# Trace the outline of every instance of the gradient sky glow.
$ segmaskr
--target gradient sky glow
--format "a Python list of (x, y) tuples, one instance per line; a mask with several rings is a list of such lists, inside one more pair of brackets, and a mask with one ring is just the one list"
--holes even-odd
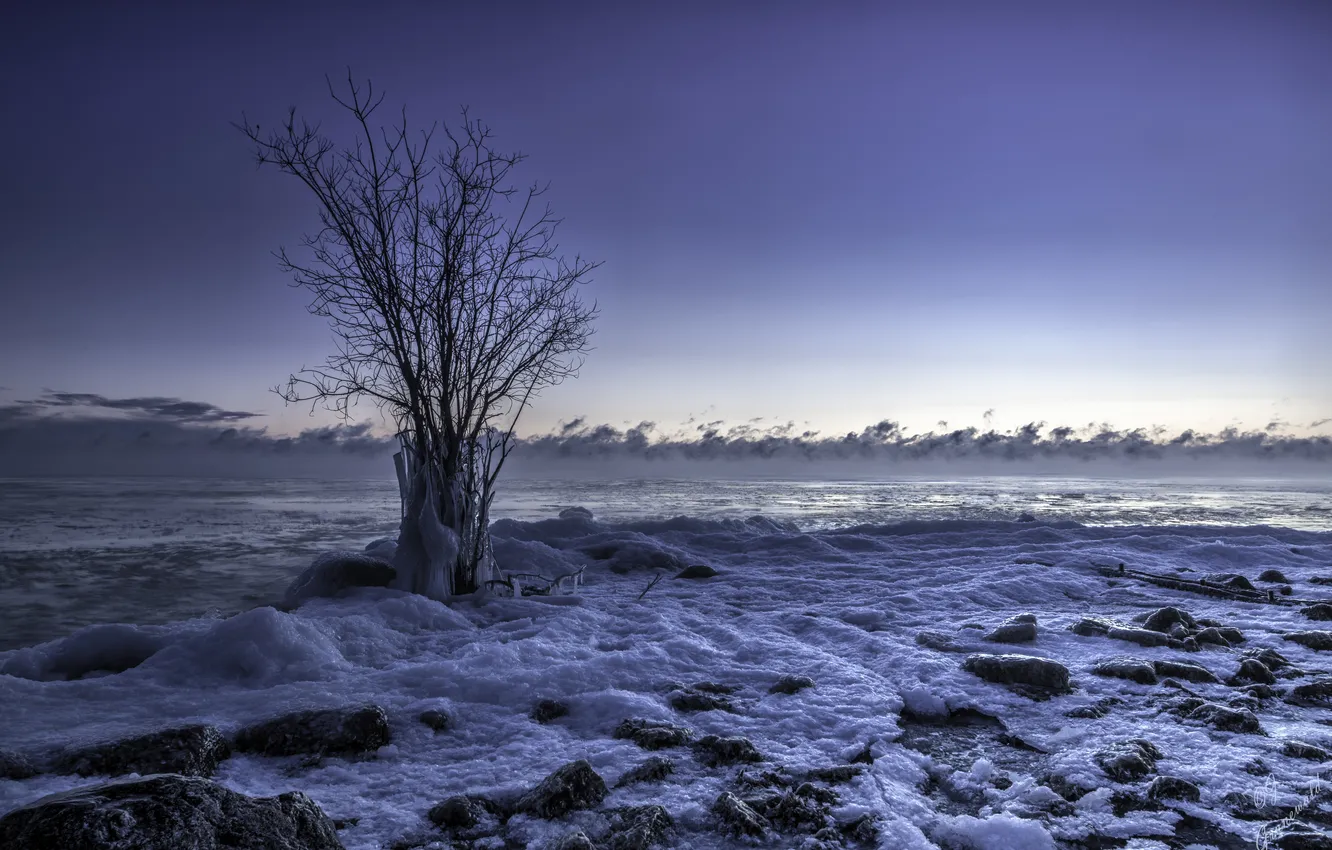
[(568, 421), (792, 420), (832, 432), (891, 417), (917, 430), (981, 423), (987, 409), (999, 428), (1035, 421), (1210, 429), (1284, 421), (1297, 433), (1332, 411), (1332, 5), (1324, 1), (1048, 3), (683, 3), (307, 4), (23, 4), (0, 36), (7, 132), (0, 138), (0, 401), (36, 396), (43, 388), (118, 396), (173, 396), (262, 413), (273, 432), (309, 426), (304, 410), (285, 409), (266, 389), (329, 351), (329, 333), (277, 270), (270, 251), (297, 243), (316, 220), (311, 201), (289, 177), (257, 169), (233, 119), (275, 123), (292, 104), (312, 117), (331, 116), (323, 74), (367, 76), (418, 120), (453, 119), (462, 103), (494, 128), (500, 146), (526, 151), (525, 178), (551, 180), (565, 248), (605, 262), (589, 292), (603, 307), (594, 351), (579, 380), (546, 393), (529, 415), (526, 432)]

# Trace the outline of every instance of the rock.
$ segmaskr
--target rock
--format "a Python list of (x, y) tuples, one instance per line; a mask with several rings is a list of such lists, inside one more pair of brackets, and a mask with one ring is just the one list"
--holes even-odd
[(1332, 702), (1332, 677), (1317, 677), (1309, 682), (1293, 687), (1290, 700), (1298, 703), (1325, 703)]
[(1272, 686), (1263, 684), (1253, 684), (1243, 688), (1243, 691), (1250, 696), (1259, 700), (1271, 699), (1280, 696), (1282, 692)]
[(568, 705), (561, 701), (550, 699), (544, 699), (537, 702), (533, 707), (530, 713), (530, 717), (539, 724), (547, 724), (554, 720), (568, 715), (569, 711)]
[(1018, 516), (1015, 521), (1019, 523), (1032, 523), (1036, 522), (1036, 517), (1029, 512), (1021, 512)]
[(849, 782), (863, 772), (862, 768), (857, 765), (841, 765), (829, 767), (812, 769), (806, 772), (805, 776), (808, 780), (825, 782), (829, 784), (841, 784)]
[(1317, 621), (1332, 621), (1332, 604), (1326, 603), (1317, 603), (1300, 609), (1300, 613), (1309, 619)]
[(643, 749), (653, 750), (684, 745), (692, 738), (691, 730), (670, 724), (650, 721), (635, 718), (622, 721), (612, 734), (614, 738), (631, 740)]
[(1272, 850), (1332, 850), (1332, 837), (1310, 825), (1296, 820), (1287, 818), (1267, 824), (1260, 832), (1258, 846)]
[(782, 694), (791, 695), (805, 689), (815, 687), (815, 680), (806, 676), (784, 675), (769, 690), (769, 694)]
[(1038, 622), (1035, 614), (1030, 612), (1023, 612), (1009, 618), (1008, 622), (1019, 623), (1028, 623), (1034, 625)]
[(922, 630), (916, 634), (915, 641), (918, 645), (941, 652), (963, 652), (967, 649), (955, 641), (952, 636), (941, 632), (930, 630)]
[(851, 841), (860, 844), (878, 846), (879, 831), (876, 816), (872, 814), (864, 814), (847, 823), (839, 826), (840, 833)]
[(270, 756), (285, 756), (298, 754), (343, 755), (369, 753), (389, 743), (391, 738), (386, 712), (378, 706), (369, 705), (360, 707), (315, 710), (292, 713), (242, 729), (234, 740), (235, 750)]
[(591, 808), (601, 803), (608, 794), (605, 783), (586, 760), (579, 760), (565, 765), (553, 772), (517, 802), (517, 809), (545, 819), (558, 818), (573, 810)]
[(686, 566), (675, 575), (675, 579), (705, 579), (714, 577), (720, 574), (717, 570), (707, 565), (698, 564)]
[(1198, 630), (1198, 624), (1191, 615), (1181, 609), (1174, 607), (1163, 607), (1152, 612), (1144, 622), (1143, 627), (1148, 630), (1167, 634), (1177, 625), (1182, 626), (1190, 632)]
[(1193, 636), (1196, 643), (1218, 646), (1227, 648), (1231, 646), (1230, 641), (1226, 640), (1219, 629), (1215, 627), (1206, 627)]
[(1089, 637), (1107, 635), (1110, 629), (1118, 626), (1118, 624), (1100, 617), (1085, 617), (1069, 627), (1069, 630), (1080, 636)]
[(1287, 640), (1317, 651), (1332, 651), (1332, 632), (1317, 630), (1285, 634), (1283, 638)]
[(1196, 683), (1218, 683), (1218, 679), (1215, 675), (1205, 668), (1197, 664), (1166, 660), (1168, 661), (1153, 661), (1152, 664), (1155, 671), (1159, 676), (1168, 676)]
[(1147, 629), (1114, 627), (1110, 629), (1106, 636), (1112, 639), (1125, 641), (1146, 647), (1169, 646), (1173, 642), (1169, 635)]
[(230, 746), (217, 728), (206, 725), (196, 725), (156, 732), (119, 741), (105, 743), (64, 753), (57, 760), (53, 769), (55, 773), (74, 773), (82, 776), (99, 775), (115, 776), (133, 773), (144, 775), (166, 773), (205, 777), (211, 776), (218, 764), (230, 756)]
[(1154, 800), (1177, 799), (1196, 803), (1200, 801), (1200, 789), (1194, 783), (1179, 778), (1158, 776), (1149, 785), (1147, 793), (1148, 799)]
[(1247, 640), (1239, 628), (1219, 626), (1214, 627), (1219, 635), (1231, 645), (1245, 642)]
[(790, 831), (815, 832), (826, 824), (828, 816), (828, 804), (819, 799), (827, 794), (832, 794), (835, 801), (837, 796), (833, 792), (807, 785), (802, 787), (808, 789), (810, 793), (801, 794), (799, 790), (779, 795), (762, 813), (774, 827)]
[(1067, 690), (1069, 682), (1069, 672), (1065, 666), (1053, 660), (1037, 657), (1013, 654), (999, 655), (975, 654), (968, 657), (962, 665), (962, 669), (990, 682), (1011, 685), (1023, 685), (1036, 688), (1058, 691)]
[(1269, 685), (1276, 684), (1276, 678), (1270, 670), (1262, 662), (1255, 658), (1243, 658), (1237, 673), (1235, 679), (1241, 682), (1250, 682)]
[(1205, 582), (1236, 590), (1256, 590), (1253, 584), (1245, 577), (1239, 574), (1231, 573), (1218, 573), (1205, 576)]
[(0, 779), (22, 780), (37, 775), (38, 771), (29, 758), (20, 753), (0, 749)]
[(1288, 757), (1304, 759), (1319, 762), (1325, 762), (1332, 758), (1332, 754), (1322, 747), (1295, 740), (1288, 740), (1284, 742), (1282, 753)]
[(333, 823), (316, 804), (299, 791), (268, 798), (247, 797), (205, 778), (161, 774), (135, 780), (109, 782), (43, 797), (0, 818), (0, 847), (60, 850), (182, 850), (186, 848), (253, 848), (257, 850), (343, 850)]
[(675, 769), (674, 763), (671, 759), (662, 757), (651, 757), (625, 772), (616, 784), (616, 787), (650, 781), (658, 781), (673, 773)]
[(700, 681), (689, 686), (687, 689), (710, 694), (725, 695), (730, 695), (739, 691), (740, 687), (717, 682), (705, 681)]
[(610, 837), (603, 843), (610, 850), (644, 850), (662, 842), (674, 826), (673, 820), (665, 808), (659, 805), (646, 805), (621, 809), (614, 812), (610, 815), (611, 828)]
[(312, 598), (335, 596), (348, 589), (358, 587), (386, 587), (397, 577), (394, 568), (386, 561), (362, 552), (336, 551), (322, 554), (287, 587), (282, 604), (288, 608), (293, 608)]
[(872, 764), (876, 761), (873, 752), (873, 740), (865, 744), (864, 748), (850, 758), (851, 765), (866, 764)]
[(1034, 615), (1027, 614), (1012, 618), (997, 627), (985, 636), (984, 640), (1001, 643), (1028, 643), (1037, 640), (1038, 630)]
[(714, 803), (711, 811), (718, 817), (723, 832), (738, 836), (761, 837), (766, 834), (768, 827), (767, 821), (744, 802), (730, 792), (722, 792)]
[(597, 850), (596, 846), (582, 830), (576, 830), (564, 836), (554, 845), (554, 850)]
[(1250, 658), (1254, 658), (1262, 662), (1269, 670), (1277, 671), (1290, 666), (1290, 661), (1274, 649), (1268, 648), (1264, 648), (1260, 650), (1246, 650), (1242, 653), (1242, 657)]
[(687, 713), (716, 710), (728, 712), (734, 712), (735, 708), (732, 702), (725, 697), (692, 689), (688, 689), (672, 694), (668, 700), (671, 706), (678, 711)]
[(418, 720), (438, 733), (439, 732), (447, 731), (451, 725), (451, 718), (445, 713), (441, 711), (432, 709), (424, 711), (419, 715)]
[(749, 740), (743, 737), (722, 737), (714, 735), (707, 735), (695, 744), (695, 754), (700, 762), (710, 767), (722, 766), (740, 763), (753, 763), (763, 761), (763, 757)]
[(448, 798), (431, 808), (428, 813), (428, 819), (438, 827), (450, 829), (469, 829), (477, 825), (489, 812), (480, 798), (466, 795), (457, 795)]
[(1262, 582), (1284, 584), (1289, 584), (1290, 580), (1279, 570), (1274, 568), (1269, 568), (1258, 575), (1257, 580)]
[(1150, 741), (1135, 739), (1114, 744), (1097, 752), (1094, 756), (1096, 762), (1111, 779), (1117, 782), (1130, 782), (1138, 780), (1155, 771), (1157, 762), (1163, 755)]
[(1214, 703), (1204, 702), (1190, 710), (1184, 715), (1187, 719), (1199, 721), (1222, 731), (1251, 734), (1263, 734), (1258, 718), (1251, 711), (1232, 708)]
[(1094, 666), (1092, 672), (1099, 676), (1120, 678), (1146, 685), (1155, 685), (1158, 679), (1152, 664), (1142, 660), (1130, 658), (1119, 658), (1101, 661)]
[(1123, 700), (1116, 697), (1107, 697), (1099, 700), (1094, 704), (1081, 706), (1064, 713), (1066, 717), (1081, 719), (1098, 719), (1107, 715), (1114, 706), (1123, 704)]

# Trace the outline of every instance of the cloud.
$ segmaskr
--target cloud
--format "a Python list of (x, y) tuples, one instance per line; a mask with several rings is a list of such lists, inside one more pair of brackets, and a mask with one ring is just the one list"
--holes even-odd
[(115, 411), (137, 419), (153, 419), (176, 422), (216, 423), (241, 421), (259, 417), (256, 413), (226, 410), (211, 404), (166, 397), (109, 398), (98, 394), (63, 392), (48, 392), (36, 399), (18, 401), (9, 407), (24, 410), (34, 415), (59, 410), (78, 416), (89, 417), (103, 415), (105, 411)]

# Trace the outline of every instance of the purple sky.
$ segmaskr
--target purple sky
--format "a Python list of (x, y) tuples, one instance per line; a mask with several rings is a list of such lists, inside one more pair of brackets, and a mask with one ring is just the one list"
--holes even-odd
[(288, 177), (256, 169), (233, 119), (273, 123), (293, 104), (313, 117), (330, 114), (323, 74), (367, 76), (419, 120), (452, 119), (463, 103), (494, 128), (499, 144), (529, 153), (524, 177), (551, 180), (567, 249), (606, 261), (589, 293), (603, 306), (596, 346), (580, 380), (548, 392), (529, 415), (527, 432), (584, 416), (589, 422), (784, 421), (836, 433), (890, 417), (913, 429), (1034, 422), (1211, 429), (1283, 421), (1300, 433), (1332, 411), (1332, 3), (1177, 1), (1166, 3), (880, 3), (592, 4), (212, 4), (32, 4), (11, 13), (0, 40), (7, 131), (0, 138), (0, 404), (51, 390), (120, 398), (173, 397), (266, 416), (250, 423), (289, 433), (311, 425), (303, 410), (287, 410), (267, 389), (329, 350), (329, 333), (275, 268), (271, 250), (293, 245), (315, 222), (312, 203)]

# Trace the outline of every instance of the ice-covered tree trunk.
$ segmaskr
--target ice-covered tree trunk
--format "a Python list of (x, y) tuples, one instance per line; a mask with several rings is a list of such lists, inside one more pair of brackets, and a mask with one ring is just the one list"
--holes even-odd
[(436, 599), (473, 592), (495, 577), (489, 544), (486, 487), (477, 485), (476, 470), (471, 463), (460, 464), (461, 469), (450, 477), (443, 458), (424, 457), (404, 439), (402, 451), (394, 456), (402, 501), (402, 514), (397, 549), (392, 560), (396, 572), (395, 587)]

